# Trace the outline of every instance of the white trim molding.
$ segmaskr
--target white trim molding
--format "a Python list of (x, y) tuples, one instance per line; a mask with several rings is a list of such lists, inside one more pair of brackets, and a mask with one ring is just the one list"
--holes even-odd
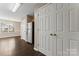
[(35, 51), (40, 51), (36, 48), (34, 48)]

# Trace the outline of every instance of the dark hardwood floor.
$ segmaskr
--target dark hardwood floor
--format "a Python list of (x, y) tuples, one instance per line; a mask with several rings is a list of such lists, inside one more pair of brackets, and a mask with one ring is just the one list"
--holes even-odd
[(34, 52), (33, 45), (27, 43), (23, 40), (20, 39), (20, 37), (10, 37), (8, 38), (0, 38), (0, 56), (44, 56), (42, 53), (35, 51)]

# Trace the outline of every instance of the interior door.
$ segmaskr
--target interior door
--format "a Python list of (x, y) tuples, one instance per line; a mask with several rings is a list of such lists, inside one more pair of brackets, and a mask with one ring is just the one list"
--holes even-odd
[[(52, 56), (56, 55), (56, 33), (55, 35), (56, 31), (56, 4), (48, 4), (39, 9), (39, 20), (38, 18), (39, 24), (39, 39), (40, 37), (39, 42), (39, 51), (45, 54), (46, 55), (54, 55)], [(50, 12), (49, 13), (49, 11), (50, 11)]]
[(50, 55), (55, 56), (55, 55), (60, 56), (75, 56), (79, 55), (79, 10), (78, 6), (79, 6), (78, 4), (68, 4), (62, 3), (64, 4), (58, 3), (60, 4), (48, 4), (40, 8), (39, 7), (37, 23), (38, 27), (37, 25), (38, 30), (36, 30), (38, 34), (38, 38), (36, 39), (38, 39), (38, 43), (37, 43), (39, 51), (46, 55)]
[(69, 4), (49, 4), (43, 7), (39, 10), (39, 39), (40, 37), (39, 42), (39, 51), (45, 54), (46, 55), (50, 55), (54, 56), (55, 55), (60, 56), (65, 55), (69, 55), (70, 51), (69, 52), (70, 48), (70, 41), (68, 36), (70, 31), (70, 15)]

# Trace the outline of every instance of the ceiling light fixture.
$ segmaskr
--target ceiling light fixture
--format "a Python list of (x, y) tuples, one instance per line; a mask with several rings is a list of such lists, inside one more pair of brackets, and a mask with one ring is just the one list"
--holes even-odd
[(22, 5), (20, 3), (16, 3), (13, 9), (12, 8), (12, 12), (16, 12), (16, 10)]

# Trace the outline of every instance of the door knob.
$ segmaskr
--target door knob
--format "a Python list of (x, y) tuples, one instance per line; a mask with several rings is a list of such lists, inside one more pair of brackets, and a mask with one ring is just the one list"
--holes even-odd
[(50, 35), (51, 36), (53, 36), (52, 32)]
[(58, 36), (56, 34), (52, 34), (51, 32), (50, 36)]
[(54, 36), (57, 36), (55, 33)]

